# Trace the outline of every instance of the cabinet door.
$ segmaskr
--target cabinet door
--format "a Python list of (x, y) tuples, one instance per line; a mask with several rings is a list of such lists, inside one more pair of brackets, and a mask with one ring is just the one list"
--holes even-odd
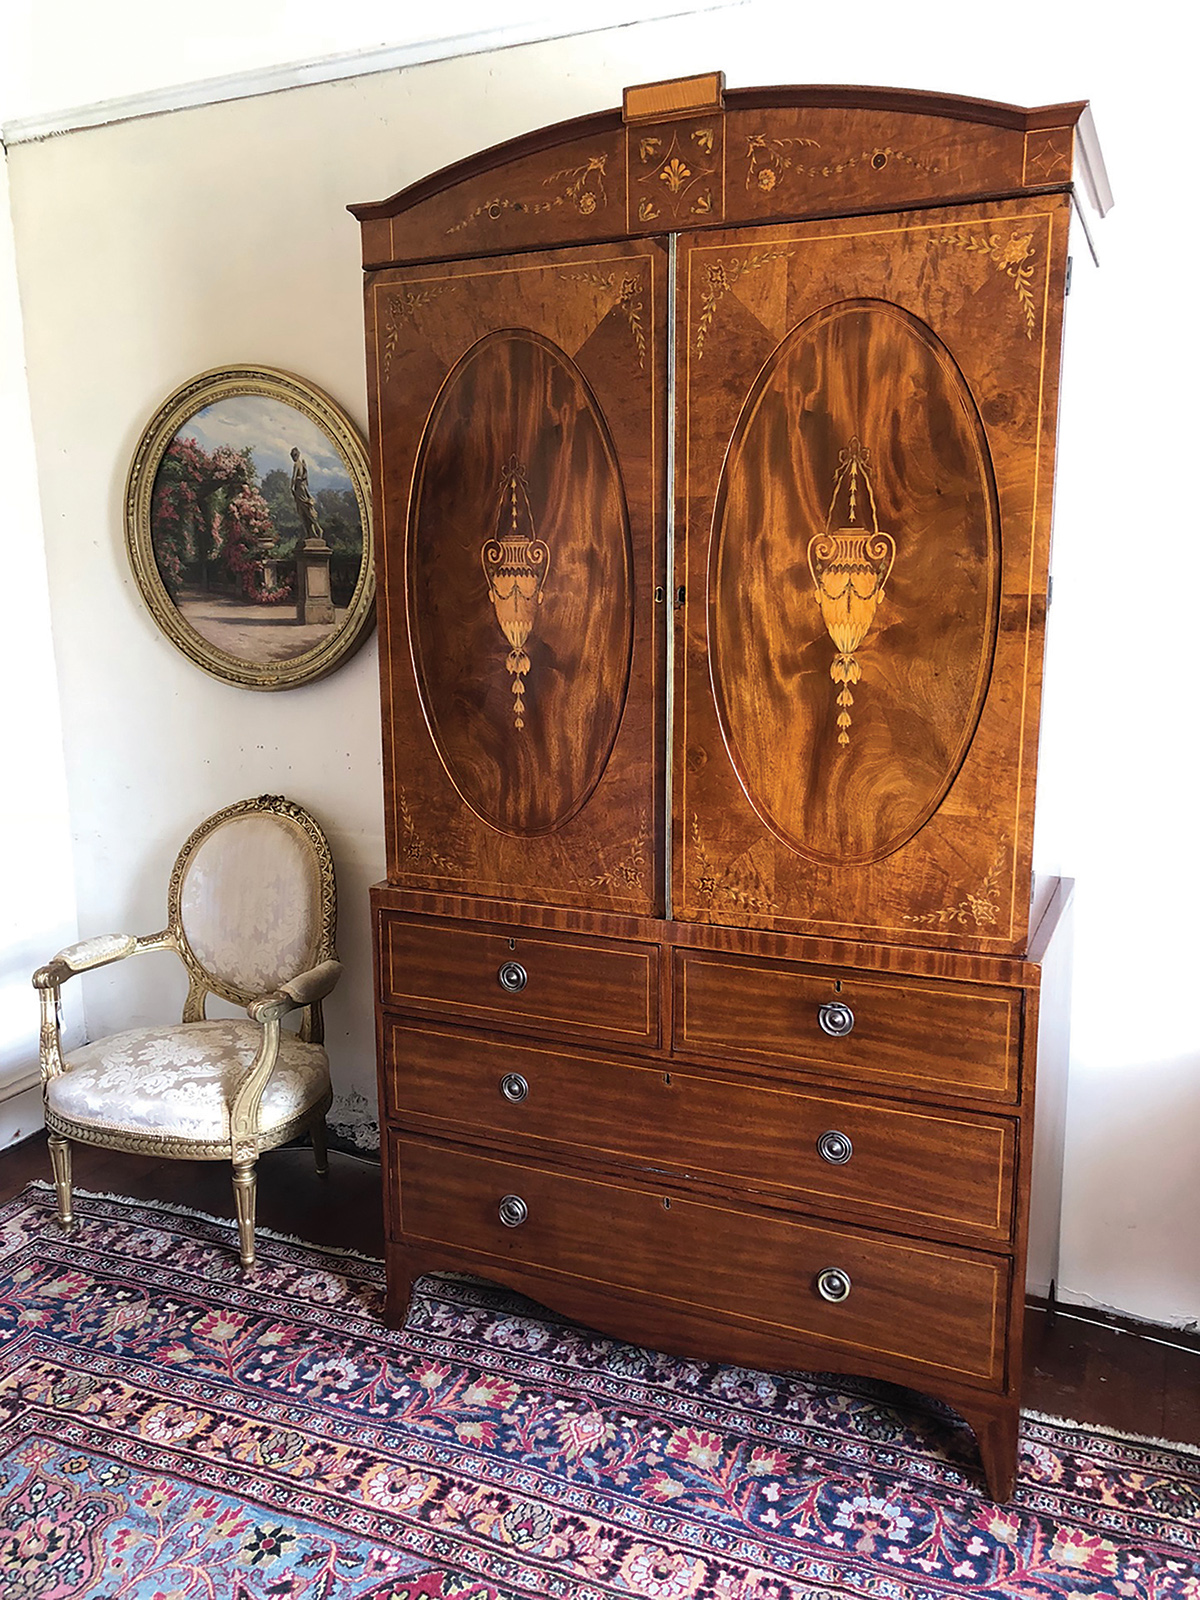
[(388, 881), (431, 890), (655, 914), (661, 908), (664, 687), (664, 409), (667, 283), (665, 250), (657, 240), (382, 271), (367, 280), (367, 324), (379, 539)]
[(682, 356), (677, 576), (687, 586), (679, 651), (673, 912), (688, 919), (1000, 951), (1023, 950), (1029, 918), (1031, 843), (1068, 201), (1064, 195), (939, 210), (699, 235), (681, 239), (678, 346)]

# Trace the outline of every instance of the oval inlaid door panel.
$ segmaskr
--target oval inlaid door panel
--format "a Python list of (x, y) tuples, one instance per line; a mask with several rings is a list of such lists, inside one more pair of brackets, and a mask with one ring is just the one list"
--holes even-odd
[(417, 680), (428, 725), (444, 767), (463, 798), (484, 821), (508, 834), (533, 835), (556, 830), (578, 812), (601, 778), (618, 732), (628, 684), (632, 643), (632, 558), (625, 496), (608, 428), (583, 375), (568, 356), (548, 339), (526, 329), (491, 332), (470, 348), (449, 373), (428, 419), (416, 466), (409, 530), (408, 605)]
[(909, 840), (941, 803), (963, 760), (982, 709), (995, 645), (1001, 560), (995, 486), (982, 424), (960, 370), (928, 326), (888, 301), (854, 300), (827, 307), (791, 330), (761, 371), (737, 424), (718, 492), (709, 570), (709, 637), (716, 702), (727, 746), (745, 792), (761, 818), (789, 847), (811, 860), (849, 864), (880, 860)]

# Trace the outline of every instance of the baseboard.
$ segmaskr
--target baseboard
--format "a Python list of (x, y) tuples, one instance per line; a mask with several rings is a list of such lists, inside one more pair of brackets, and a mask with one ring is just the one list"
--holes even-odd
[(1200, 1355), (1200, 1333), (1168, 1324), (1148, 1322), (1120, 1313), (1106, 1311), (1084, 1305), (1080, 1305), (1029, 1292), (1026, 1296), (1026, 1305), (1028, 1310), (1108, 1329), (1117, 1333), (1141, 1338)]
[(13, 1092), (6, 1093), (0, 1101), (0, 1154), (12, 1149), (40, 1133), (43, 1123), (43, 1108), (39, 1072), (32, 1082)]

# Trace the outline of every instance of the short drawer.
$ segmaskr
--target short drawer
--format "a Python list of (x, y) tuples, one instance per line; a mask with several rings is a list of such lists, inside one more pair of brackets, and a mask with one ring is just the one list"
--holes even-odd
[(696, 1072), (587, 1057), (552, 1045), (467, 1035), (389, 1018), (384, 1043), (387, 1116), (436, 1134), (480, 1143), (501, 1136), (542, 1145), (551, 1158), (582, 1152), (586, 1159), (643, 1165), (750, 1191), (772, 1191), (810, 1208), (911, 1232), (955, 1233), (990, 1242), (1008, 1241), (1012, 1228), (1016, 1125), (1011, 1118), (896, 1104), (861, 1096), (810, 1092), (788, 1085), (772, 1088), (725, 1081)]
[(536, 932), (479, 924), (439, 922), (383, 912), (378, 930), (381, 1001), (387, 1007), (540, 1033), (569, 1033), (615, 1041), (632, 1048), (659, 1044), (659, 949), (657, 945)]
[(439, 1248), (464, 1255), (486, 1272), (489, 1263), (520, 1264), (565, 1280), (776, 1334), (800, 1335), (843, 1363), (866, 1352), (926, 1374), (935, 1372), (985, 1387), (1003, 1386), (1003, 1337), (1010, 1268), (1008, 1258), (973, 1254), (947, 1246), (900, 1239), (676, 1195), (648, 1183), (593, 1180), (527, 1161), (502, 1160), (399, 1137), (391, 1147), (400, 1183), (395, 1215), (403, 1242), (436, 1255)]
[(1013, 1103), (1019, 1095), (1021, 990), (948, 983), (752, 959), (701, 950), (681, 949), (675, 951), (675, 1050), (835, 1071), (853, 1079)]

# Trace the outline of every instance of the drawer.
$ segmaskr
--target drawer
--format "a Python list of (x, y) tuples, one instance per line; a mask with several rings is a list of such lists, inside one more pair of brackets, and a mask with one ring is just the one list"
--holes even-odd
[[(771, 1214), (664, 1192), (650, 1183), (594, 1180), (525, 1161), (501, 1160), (394, 1136), (392, 1170), (400, 1175), (396, 1214), (403, 1243), (436, 1255), (439, 1248), (469, 1259), (486, 1273), (490, 1264), (520, 1266), (576, 1283), (776, 1335), (799, 1335), (843, 1364), (866, 1353), (916, 1369), (995, 1389), (1003, 1384), (1003, 1337), (1010, 1268), (1008, 1259)], [(836, 1303), (821, 1295), (822, 1274), (841, 1274), (850, 1292)], [(824, 1278), (829, 1292), (840, 1286)]]
[[(674, 1049), (834, 1072), (855, 1079), (1012, 1103), (1018, 1096), (1022, 991), (863, 973), (684, 949), (675, 951), (676, 1023)], [(846, 1032), (827, 1031), (848, 1025)]]
[(551, 1158), (572, 1154), (668, 1169), (729, 1187), (774, 1192), (815, 1209), (903, 1230), (962, 1233), (990, 1242), (1007, 1241), (1012, 1225), (1016, 1123), (1004, 1117), (893, 1104), (860, 1096), (809, 1092), (787, 1084), (774, 1088), (726, 1082), (697, 1072), (584, 1057), (562, 1048), (507, 1039), (484, 1039), (388, 1018), (384, 1043), (387, 1115), (435, 1134), (483, 1142), (501, 1135), (542, 1145)]
[(383, 1006), (540, 1033), (570, 1033), (615, 1041), (634, 1048), (659, 1045), (659, 946), (652, 944), (552, 934), (481, 924), (439, 922), (383, 913), (380, 922), (380, 988)]

